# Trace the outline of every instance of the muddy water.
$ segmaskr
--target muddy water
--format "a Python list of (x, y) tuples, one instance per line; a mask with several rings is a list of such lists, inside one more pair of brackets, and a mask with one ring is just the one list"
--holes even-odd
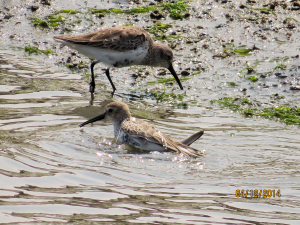
[[(95, 99), (91, 107), (86, 71), (72, 71), (58, 63), (69, 56), (70, 50), (59, 46), (51, 40), (60, 31), (42, 31), (34, 28), (25, 18), (32, 14), (26, 9), (34, 2), (26, 1), (2, 1), (2, 7), (9, 7), (11, 12), (18, 12), (19, 17), (2, 22), (2, 34), (0, 56), (0, 223), (18, 223), (62, 224), (66, 223), (95, 224), (102, 222), (108, 224), (128, 223), (187, 224), (220, 223), (233, 224), (297, 224), (300, 218), (299, 167), (300, 151), (299, 127), (286, 125), (275, 121), (258, 118), (245, 118), (239, 114), (209, 102), (224, 96), (234, 97), (244, 94), (240, 91), (246, 87), (248, 96), (254, 96), (259, 104), (274, 104), (271, 96), (277, 93), (286, 97), (281, 102), (298, 105), (299, 93), (291, 90), (289, 86), (298, 85), (298, 60), (296, 56), (299, 52), (299, 35), (287, 40), (284, 32), (276, 34), (283, 42), (278, 42), (273, 37), (275, 33), (265, 34), (269, 40), (262, 40), (247, 34), (259, 29), (256, 24), (235, 20), (226, 27), (216, 28), (218, 24), (225, 24), (224, 15), (239, 9), (213, 2), (201, 5), (195, 4), (195, 14), (188, 20), (174, 22), (179, 26), (192, 27), (199, 22), (204, 28), (198, 33), (191, 28), (187, 36), (195, 36), (204, 33), (211, 37), (192, 44), (187, 44), (185, 39), (175, 42), (176, 70), (194, 71), (199, 66), (206, 68), (204, 72), (183, 83), (187, 91), (173, 90), (176, 94), (183, 93), (185, 102), (190, 103), (187, 108), (173, 106), (178, 102), (167, 101), (158, 103), (146, 93), (152, 90), (163, 91), (164, 85), (147, 85), (147, 81), (154, 81), (160, 76), (133, 77), (141, 68), (113, 70), (113, 79), (118, 89), (115, 99), (110, 98), (110, 88), (99, 65)], [(203, 157), (191, 159), (171, 153), (145, 152), (129, 152), (114, 141), (112, 124), (108, 121), (102, 121), (82, 129), (77, 126), (84, 121), (103, 112), (103, 106), (114, 100), (125, 101), (130, 107), (133, 115), (147, 120), (175, 139), (182, 140), (200, 130), (205, 130), (205, 135), (191, 146), (207, 151)], [(256, 45), (262, 49), (247, 56), (235, 56), (226, 58), (212, 57), (223, 49), (220, 44), (230, 42), (233, 37), (237, 45), (241, 42), (249, 47)], [(271, 72), (266, 78), (253, 83), (244, 78), (245, 74), (241, 72), (247, 62), (254, 66), (257, 59), (261, 60), (254, 75), (265, 72)], [(43, 6), (36, 12), (41, 16), (61, 8), (81, 9), (78, 1), (53, 1), (51, 7)], [(22, 48), (35, 43), (41, 48), (52, 48), (58, 55), (27, 55)], [(117, 18), (107, 15), (105, 26), (110, 27)], [(286, 70), (272, 71), (280, 62), (288, 65)], [(8, 27), (23, 19), (22, 25), (11, 31)], [(105, 7), (119, 7), (116, 2), (103, 3)], [(90, 0), (86, 7), (93, 7), (99, 3)], [(158, 69), (145, 68), (154, 74), (158, 74)], [(270, 190), (268, 198), (263, 196), (263, 190)], [(145, 20), (139, 20), (136, 25), (145, 26)], [(241, 190), (247, 191), (247, 198), (241, 197)], [(287, 17), (284, 12), (278, 11), (278, 17)], [(120, 23), (126, 20), (128, 16), (119, 16)], [(235, 82), (237, 86), (229, 87), (226, 82)], [(204, 43), (210, 44), (210, 49), (201, 48)], [(279, 72), (286, 77), (278, 78), (274, 72)], [(96, 24), (87, 29), (95, 28), (102, 21), (96, 20)], [(272, 26), (281, 26), (274, 18)], [(293, 12), (290, 17), (299, 18), (298, 14)], [(78, 26), (76, 33), (85, 28)], [(16, 34), (17, 38), (8, 38), (12, 34)], [(285, 56), (289, 57), (289, 61), (283, 61)], [(88, 59), (81, 57), (83, 61), (89, 63)], [(166, 85), (167, 90), (173, 87)], [(165, 23), (172, 22), (168, 18)]]

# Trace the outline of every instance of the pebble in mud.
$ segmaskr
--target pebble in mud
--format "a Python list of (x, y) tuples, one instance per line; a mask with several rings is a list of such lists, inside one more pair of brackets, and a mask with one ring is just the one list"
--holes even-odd
[(209, 44), (204, 44), (201, 46), (205, 49), (208, 49), (209, 48)]
[(281, 73), (275, 73), (275, 76), (282, 79), (288, 77), (288, 76)]
[(39, 8), (39, 6), (37, 5), (32, 5), (30, 8), (32, 12), (34, 12), (38, 10)]
[(8, 20), (14, 16), (11, 14), (6, 14), (4, 17), (4, 19)]
[(41, 4), (50, 6), (51, 4), (51, 0), (42, 0), (41, 3)]
[(162, 69), (158, 71), (157, 75), (162, 76), (166, 75), (166, 71), (163, 69)]
[(153, 19), (157, 19), (157, 20), (161, 19), (165, 17), (162, 13), (157, 10), (154, 11), (150, 13), (150, 18)]
[(186, 76), (190, 75), (190, 72), (186, 71), (188, 70), (183, 70), (181, 73), (182, 76)]
[(100, 19), (106, 16), (105, 15), (105, 14), (100, 13), (98, 16), (99, 19), (100, 17)]
[(292, 86), (291, 85), (290, 90), (300, 90), (300, 86)]

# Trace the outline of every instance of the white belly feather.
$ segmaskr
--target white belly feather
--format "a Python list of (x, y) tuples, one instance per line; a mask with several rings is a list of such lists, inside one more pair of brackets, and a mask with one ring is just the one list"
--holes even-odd
[(141, 46), (135, 50), (131, 50), (122, 52), (104, 49), (99, 48), (85, 45), (76, 44), (64, 41), (58, 40), (60, 42), (76, 50), (80, 53), (85, 55), (88, 57), (93, 58), (105, 64), (110, 67), (125, 67), (133, 65), (139, 65), (147, 54), (148, 50), (148, 46)]

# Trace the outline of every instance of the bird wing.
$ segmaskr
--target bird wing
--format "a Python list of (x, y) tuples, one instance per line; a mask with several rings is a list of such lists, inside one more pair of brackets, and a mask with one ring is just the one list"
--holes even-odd
[(164, 149), (169, 150), (175, 151), (179, 153), (182, 153), (189, 156), (196, 157), (203, 155), (203, 152), (199, 151), (196, 149), (190, 147), (182, 143), (180, 143), (172, 139), (168, 136), (162, 132), (156, 129), (154, 126), (143, 120), (132, 118), (131, 120), (127, 120), (122, 123), (121, 128), (124, 132), (131, 136), (139, 139), (144, 142), (150, 142), (154, 144), (156, 144), (163, 147)]
[(132, 117), (130, 120), (126, 120), (122, 123), (121, 128), (124, 132), (133, 137), (143, 139), (150, 142), (158, 145), (163, 146), (165, 142), (164, 143), (163, 137), (163, 133), (157, 130), (154, 126), (143, 120), (135, 119), (137, 118)]
[(86, 45), (94, 47), (98, 47), (103, 49), (107, 49), (111, 50), (120, 51), (134, 50), (146, 43), (144, 42), (147, 40), (152, 43), (153, 42), (149, 34), (143, 29), (138, 27), (128, 26), (123, 26), (117, 27), (108, 28), (86, 34), (75, 36), (57, 36), (53, 39), (60, 40), (70, 42), (76, 44)]

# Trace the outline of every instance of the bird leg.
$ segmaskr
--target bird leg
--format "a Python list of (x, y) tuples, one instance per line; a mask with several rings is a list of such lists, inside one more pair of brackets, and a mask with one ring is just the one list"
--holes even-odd
[(111, 79), (109, 72), (109, 68), (107, 68), (105, 72), (106, 75), (111, 85), (113, 90), (112, 93), (112, 97), (113, 97), (116, 90), (116, 89)]
[(90, 106), (93, 106), (94, 98), (94, 93), (91, 93), (91, 95)]
[(90, 93), (93, 94), (95, 89), (95, 85), (94, 70), (94, 66), (99, 62), (97, 61), (93, 61), (91, 64), (91, 76), (90, 89)]

